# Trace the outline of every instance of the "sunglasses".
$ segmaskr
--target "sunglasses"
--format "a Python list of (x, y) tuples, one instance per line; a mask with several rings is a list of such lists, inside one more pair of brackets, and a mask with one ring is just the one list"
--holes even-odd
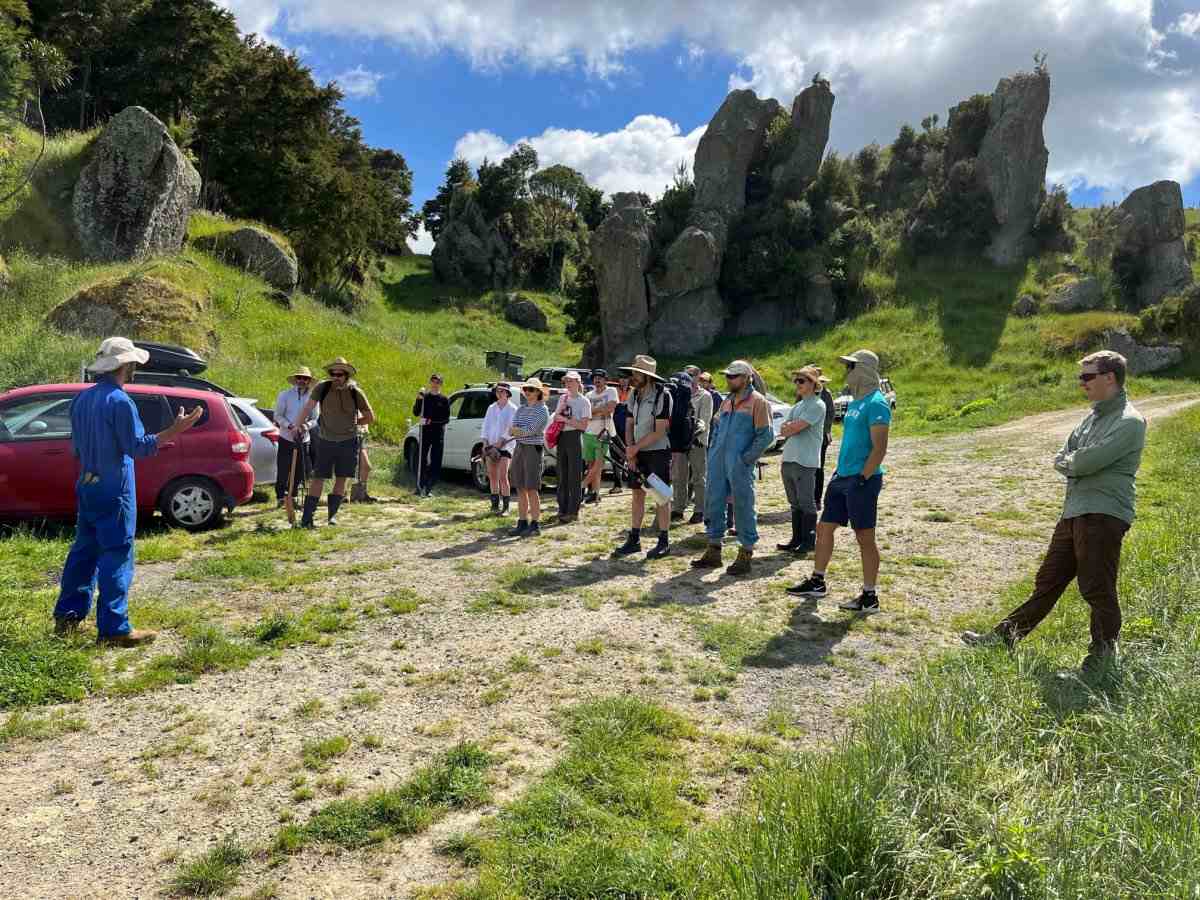
[(302, 382), (306, 383), (311, 381), (311, 378), (304, 376), (297, 376), (294, 380), (298, 382)]
[(844, 362), (848, 371), (855, 369), (857, 363), (853, 361)]
[(1100, 375), (1105, 373), (1094, 372), (1096, 373), (1081, 373), (1079, 376), (1079, 381), (1083, 383), (1089, 382), (1096, 378)]
[(332, 372), (331, 371), (330, 375), (335, 378), (347, 378), (349, 374), (348, 372), (340, 371)]
[(805, 377), (799, 377), (793, 380), (794, 385), (801, 385), (805, 384), (810, 383), (809, 379)]
[(533, 388), (523, 388), (522, 391), (523, 393), (528, 394), (539, 393), (537, 389)]

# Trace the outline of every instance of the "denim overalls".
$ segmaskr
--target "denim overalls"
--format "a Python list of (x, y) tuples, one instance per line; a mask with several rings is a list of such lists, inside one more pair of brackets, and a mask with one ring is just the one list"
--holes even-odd
[(774, 437), (770, 425), (756, 429), (754, 423), (755, 392), (750, 391), (746, 397), (735, 405), (735, 398), (731, 397), (722, 404), (721, 411), (711, 437), (707, 456), (708, 472), (708, 492), (706, 496), (705, 515), (709, 543), (719, 544), (724, 536), (727, 498), (732, 493), (738, 543), (745, 548), (753, 548), (758, 540), (755, 506), (754, 465)]

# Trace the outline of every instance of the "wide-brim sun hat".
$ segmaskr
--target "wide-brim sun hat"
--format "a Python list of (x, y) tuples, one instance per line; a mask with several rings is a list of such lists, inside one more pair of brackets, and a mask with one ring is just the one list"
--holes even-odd
[(632, 365), (618, 367), (618, 370), (624, 372), (638, 372), (660, 382), (665, 382), (665, 379), (657, 374), (657, 363), (655, 359), (646, 355), (635, 355)]
[(860, 349), (847, 356), (840, 356), (839, 359), (844, 363), (852, 363), (863, 366), (870, 369), (878, 373), (880, 364), (878, 355), (872, 351), (867, 349)]
[(329, 363), (324, 366), (324, 371), (329, 374), (334, 369), (341, 369), (347, 371), (352, 378), (357, 372), (356, 368), (343, 357), (339, 356)]
[(298, 369), (287, 377), (287, 381), (292, 384), (295, 385), (298, 378), (305, 377), (311, 380), (313, 376), (311, 370), (305, 366), (299, 366)]
[(92, 363), (87, 366), (88, 371), (99, 374), (112, 372), (129, 363), (145, 364), (149, 359), (149, 352), (144, 349), (136, 347), (130, 339), (114, 336), (104, 340), (101, 344)]
[(530, 389), (534, 389), (538, 391), (541, 398), (545, 398), (547, 389), (545, 384), (535, 377), (529, 379), (520, 385), (521, 390)]

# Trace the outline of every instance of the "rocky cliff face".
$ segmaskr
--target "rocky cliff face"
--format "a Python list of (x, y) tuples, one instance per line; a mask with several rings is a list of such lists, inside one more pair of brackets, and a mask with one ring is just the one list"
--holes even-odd
[(613, 198), (613, 210), (591, 237), (591, 248), (599, 291), (603, 358), (613, 364), (626, 362), (649, 349), (646, 330), (649, 320), (649, 305), (645, 272), (650, 263), (652, 250), (649, 219), (638, 195), (633, 193), (618, 193)]
[(444, 282), (483, 288), (501, 289), (510, 286), (512, 279), (512, 257), (507, 244), (494, 224), (488, 225), (474, 197), (462, 196), (455, 199), (450, 215), (431, 254), (435, 275)]
[(828, 140), (835, 97), (827, 81), (818, 81), (801, 92), (794, 100), (791, 113), (789, 142), (791, 151), (786, 160), (773, 168), (771, 175), (773, 190), (790, 199), (799, 199), (817, 176)]
[(1122, 203), (1120, 208), (1126, 215), (1122, 225), (1116, 256), (1131, 262), (1139, 273), (1133, 301), (1139, 309), (1157, 304), (1169, 294), (1184, 290), (1193, 283), (1193, 274), (1184, 239), (1185, 221), (1181, 187), (1177, 182), (1164, 180), (1136, 189)]
[(1043, 123), (1049, 106), (1050, 82), (1048, 72), (1020, 73), (1010, 78), (1001, 79), (991, 99), (988, 128), (981, 143), (976, 165), (977, 178), (992, 198), (993, 210), (998, 226), (984, 254), (997, 265), (1012, 265), (1026, 259), (1033, 249), (1030, 232), (1039, 208), (1049, 156), (1043, 137)]
[(200, 175), (175, 144), (164, 124), (143, 107), (129, 107), (110, 120), (96, 143), (92, 157), (82, 171), (74, 190), (72, 207), (75, 230), (83, 252), (90, 258), (105, 260), (127, 260), (180, 251), (185, 237), (188, 220), (198, 201), (201, 187)]

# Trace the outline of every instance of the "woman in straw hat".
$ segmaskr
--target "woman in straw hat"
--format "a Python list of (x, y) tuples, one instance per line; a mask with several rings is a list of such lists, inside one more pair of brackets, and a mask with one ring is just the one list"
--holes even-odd
[[(632, 495), (630, 531), (626, 541), (614, 553), (621, 557), (641, 552), (640, 534), (645, 511), (646, 483), (654, 475), (668, 487), (671, 482), (671, 454), (668, 432), (671, 415), (671, 394), (665, 387), (665, 380), (657, 374), (657, 361), (649, 356), (638, 355), (631, 366), (620, 368), (630, 374), (631, 391), (626, 402), (628, 413), (626, 420), (626, 458)], [(670, 500), (656, 504), (658, 535), (657, 545), (647, 553), (647, 558), (656, 559), (669, 554)]]
[(335, 478), (334, 485), (328, 500), (328, 523), (335, 526), (339, 509), (344, 499), (347, 480), (354, 476), (358, 462), (359, 426), (373, 424), (375, 418), (367, 397), (353, 379), (357, 369), (343, 357), (339, 357), (324, 367), (330, 378), (317, 385), (301, 410), (299, 421), (305, 429), (312, 411), (319, 405), (316, 467), (304, 504), (301, 528), (315, 528), (314, 518), (326, 478)]
[[(298, 418), (310, 395), (313, 381), (312, 373), (307, 366), (300, 366), (286, 378), (291, 387), (280, 392), (276, 399), (273, 412), (273, 420), (281, 432), (277, 450), (277, 475), (275, 489), (278, 505), (282, 506), (286, 495), (296, 496), (296, 485), (307, 481), (310, 436)], [(297, 462), (295, 482), (289, 485), (288, 481), (291, 470), (292, 457), (295, 452), (300, 452)], [(317, 421), (318, 411), (313, 409), (303, 424), (309, 426)]]
[(516, 440), (516, 446), (510, 470), (510, 483), (518, 492), (519, 519), (517, 526), (508, 534), (515, 537), (534, 537), (540, 535), (540, 493), (544, 447), (544, 434), (549, 422), (549, 412), (545, 404), (546, 387), (538, 378), (531, 378), (521, 386), (524, 402), (516, 411), (508, 433)]
[(496, 383), (493, 394), (495, 400), (487, 409), (481, 429), (481, 436), (484, 443), (483, 454), (489, 480), (492, 514), (507, 515), (511, 493), (509, 478), (509, 469), (516, 443), (509, 433), (517, 408), (512, 399), (512, 386), (505, 382)]

